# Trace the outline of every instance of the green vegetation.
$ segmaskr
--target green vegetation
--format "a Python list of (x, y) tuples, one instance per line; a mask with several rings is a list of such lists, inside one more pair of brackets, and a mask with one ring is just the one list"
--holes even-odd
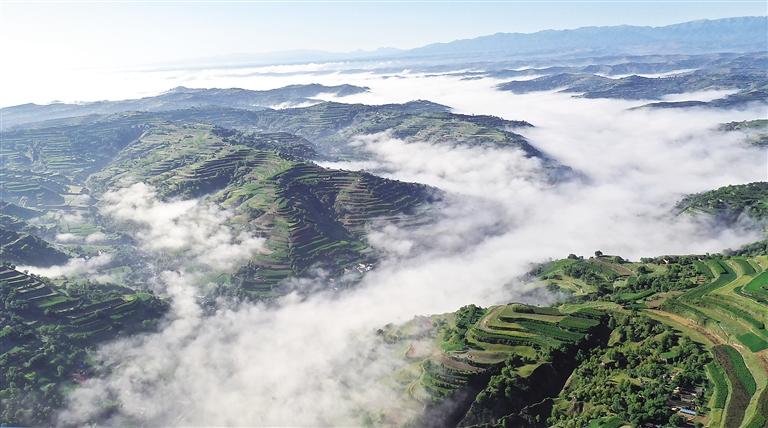
[[(454, 417), (467, 425), (502, 419), (510, 423), (546, 419), (546, 406), (534, 411), (527, 406), (558, 393), (573, 367), (575, 355), (597, 345), (606, 339), (605, 324), (608, 315), (600, 311), (580, 310), (564, 313), (557, 309), (519, 304), (508, 304), (485, 309), (472, 305), (464, 307), (452, 314), (433, 318), (429, 334), (439, 354), (414, 352), (415, 347), (424, 345), (409, 344), (406, 357), (419, 367), (407, 387), (410, 397), (425, 404), (428, 409), (425, 417), (441, 419)], [(467, 412), (461, 415), (434, 414), (445, 399), (466, 400)], [(396, 341), (414, 340), (407, 336), (382, 333)], [(467, 389), (475, 391), (471, 396), (466, 396)], [(423, 336), (419, 336), (418, 341), (424, 341)]]
[(453, 320), (450, 324), (445, 326), (442, 331), (442, 344), (441, 348), (446, 351), (462, 350), (467, 348), (468, 344), (466, 337), (468, 329), (476, 324), (482, 317), (487, 310), (471, 304), (460, 309), (456, 312)]
[(47, 242), (36, 236), (22, 232), (17, 232), (0, 228), (0, 263), (14, 263), (37, 266), (49, 266), (65, 263), (70, 256), (57, 249)]
[(64, 290), (50, 284), (47, 280), (26, 274), (4, 265), (0, 270), (0, 318), (3, 326), (0, 330), (0, 365), (5, 368), (0, 374), (0, 395), (3, 405), (0, 409), (0, 420), (10, 425), (47, 425), (52, 412), (63, 403), (63, 393), (69, 387), (89, 377), (88, 354), (96, 345), (119, 336), (152, 329), (159, 318), (166, 310), (165, 304), (147, 293), (138, 293), (119, 287), (88, 283), (72, 284)]
[(755, 298), (756, 300), (765, 302), (768, 298), (768, 272), (762, 272), (748, 283), (747, 285), (742, 288), (743, 292)]
[(713, 362), (706, 365), (708, 377), (711, 379), (713, 386), (712, 403), (712, 407), (718, 409), (724, 409), (726, 405), (728, 397), (729, 389), (725, 373), (721, 366)]
[(733, 426), (739, 426), (744, 418), (747, 407), (755, 392), (755, 381), (745, 364), (743, 359), (739, 353), (732, 347), (725, 345), (718, 345), (712, 349), (716, 359), (723, 368), (729, 381), (731, 392), (726, 411), (726, 417), (724, 421), (724, 426), (728, 427)]
[[(457, 400), (461, 414), (448, 417), (462, 426), (557, 426), (562, 427), (643, 425), (680, 426), (695, 422), (714, 427), (761, 426), (766, 419), (764, 398), (768, 392), (768, 332), (765, 328), (768, 318), (765, 303), (753, 296), (764, 291), (767, 256), (661, 256), (633, 262), (600, 253), (588, 260), (574, 255), (542, 265), (532, 271), (548, 286), (572, 291), (566, 303), (551, 308), (516, 304), (497, 306), (484, 310), (470, 305), (451, 315), (434, 318), (431, 333), (439, 354), (407, 352), (407, 359), (420, 362), (419, 369), (412, 369), (407, 394), (425, 404), (430, 418), (445, 400)], [(474, 400), (457, 399), (469, 394)]]
[(714, 190), (687, 196), (678, 203), (677, 208), (679, 213), (704, 214), (711, 215), (726, 222), (733, 223), (744, 217), (758, 221), (768, 220), (768, 182), (756, 182), (747, 184), (727, 186)]
[(725, 131), (738, 131), (744, 133), (748, 143), (760, 146), (764, 146), (768, 145), (768, 119), (755, 119), (757, 120), (752, 120), (737, 122), (730, 122), (720, 126), (720, 130)]
[(752, 332), (748, 332), (737, 336), (738, 340), (746, 346), (753, 352), (758, 352), (768, 348), (768, 342), (763, 338), (758, 336)]
[(688, 403), (688, 397), (695, 393), (695, 388), (706, 385), (707, 379), (703, 367), (711, 362), (711, 357), (697, 344), (682, 336), (672, 333), (669, 327), (640, 315), (619, 315), (608, 347), (595, 349), (585, 356), (569, 380), (568, 384), (560, 394), (549, 421), (550, 425), (560, 427), (581, 427), (609, 420), (617, 427), (626, 422), (636, 426), (646, 423), (665, 424), (673, 414), (670, 403), (679, 401), (691, 409), (704, 404), (698, 396)]
[(257, 225), (256, 232), (267, 238), (267, 251), (256, 256), (234, 274), (235, 288), (221, 288), (222, 293), (233, 293), (252, 298), (271, 298), (286, 292), (279, 287), (285, 278), (306, 273), (310, 268), (321, 267), (332, 274), (368, 269), (373, 259), (364, 240), (367, 225), (376, 219), (402, 223), (418, 220), (417, 208), (437, 195), (434, 190), (425, 186), (380, 178), (367, 173), (331, 170), (297, 159), (297, 153), (309, 150), (302, 144), (295, 145), (296, 140), (285, 136), (246, 135), (205, 125), (166, 125), (146, 129), (140, 140), (124, 150), (106, 167), (89, 179), (89, 186), (98, 191), (111, 188), (127, 177), (137, 178), (156, 186), (162, 198), (192, 198), (204, 195), (239, 214), (235, 221)]

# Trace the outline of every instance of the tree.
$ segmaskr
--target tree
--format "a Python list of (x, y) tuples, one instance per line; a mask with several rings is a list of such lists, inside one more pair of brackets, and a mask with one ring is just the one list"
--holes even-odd
[(669, 418), (669, 424), (674, 427), (678, 427), (685, 426), (686, 424), (686, 419), (678, 414), (676, 413)]

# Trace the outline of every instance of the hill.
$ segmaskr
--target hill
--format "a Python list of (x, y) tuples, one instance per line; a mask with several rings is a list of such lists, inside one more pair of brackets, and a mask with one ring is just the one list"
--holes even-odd
[(426, 186), (384, 179), (366, 173), (333, 170), (251, 145), (251, 140), (233, 138), (233, 134), (208, 125), (166, 125), (149, 127), (138, 141), (116, 155), (112, 162), (89, 179), (88, 184), (96, 198), (103, 192), (114, 188), (127, 177), (155, 186), (162, 198), (196, 198), (204, 196), (237, 213), (236, 227), (267, 238), (267, 250), (234, 275), (243, 290), (261, 298), (279, 294), (278, 285), (284, 278), (305, 273), (311, 267), (322, 266), (334, 274), (362, 263), (371, 263), (370, 251), (364, 242), (365, 226), (375, 220), (399, 221), (414, 213), (420, 205), (437, 197), (437, 193)]
[[(132, 262), (136, 255), (124, 250), (132, 245), (126, 238), (132, 230), (115, 230), (98, 212), (99, 202), (104, 192), (121, 187), (126, 180), (140, 181), (156, 187), (161, 198), (204, 198), (236, 213), (231, 226), (237, 230), (267, 239), (266, 250), (224, 282), (235, 285), (225, 292), (244, 293), (250, 297), (267, 298), (282, 294), (282, 281), (290, 276), (306, 274), (310, 268), (322, 267), (334, 275), (356, 269), (366, 269), (375, 259), (365, 242), (366, 226), (376, 221), (408, 222), (418, 218), (419, 207), (438, 198), (437, 192), (424, 186), (384, 179), (366, 173), (326, 169), (304, 160), (315, 155), (314, 144), (299, 136), (285, 132), (244, 133), (197, 122), (195, 115), (169, 124), (159, 113), (128, 113), (74, 125), (18, 129), (7, 133), (7, 168), (0, 177), (4, 199), (49, 212), (80, 216), (78, 224), (62, 223), (46, 216), (45, 226), (50, 236), (63, 234), (71, 237), (70, 251), (83, 257), (105, 252), (124, 254), (115, 267), (141, 269)], [(56, 264), (51, 251), (42, 240), (30, 237), (23, 240), (9, 231), (7, 240), (16, 258), (3, 254), (7, 260), (31, 265)], [(110, 241), (96, 246), (87, 239), (94, 234)], [(30, 250), (22, 253), (20, 243)]]
[(762, 223), (768, 220), (768, 182), (757, 182), (747, 184), (726, 186), (713, 190), (687, 196), (678, 203), (676, 208), (679, 213), (685, 213), (697, 215), (703, 214), (711, 216), (721, 221), (731, 224), (741, 221), (755, 221)]
[(92, 115), (100, 115), (131, 111), (161, 111), (210, 107), (226, 107), (250, 110), (257, 110), (281, 104), (298, 104), (317, 101), (312, 98), (322, 94), (329, 94), (341, 97), (367, 91), (368, 88), (350, 85), (327, 86), (318, 84), (308, 84), (306, 85), (293, 85), (275, 89), (258, 91), (235, 88), (222, 89), (214, 88), (210, 89), (178, 87), (158, 95), (138, 99), (114, 101), (103, 101), (73, 104), (55, 103), (46, 105), (28, 104), (2, 108), (0, 112), (3, 116), (3, 128), (9, 128), (26, 123), (62, 118)]
[(478, 60), (496, 58), (500, 56), (574, 56), (622, 54), (627, 55), (685, 53), (766, 51), (764, 34), (768, 28), (768, 19), (762, 16), (693, 21), (659, 27), (622, 26), (588, 27), (566, 30), (548, 30), (531, 33), (501, 33), (469, 39), (433, 44), (403, 52), (398, 56), (417, 57), (464, 57)]
[(721, 125), (719, 129), (728, 132), (740, 132), (744, 134), (748, 143), (763, 147), (768, 145), (768, 119), (755, 119), (757, 120), (752, 120), (737, 122), (731, 122)]
[(543, 307), (512, 303), (484, 309), (471, 305), (450, 314), (422, 317), (400, 326), (387, 326), (379, 332), (384, 341), (401, 346), (407, 366), (395, 375), (403, 385), (403, 395), (425, 407), (422, 423), (429, 425), (565, 427), (606, 426), (699, 423), (714, 427), (761, 427), (768, 418), (768, 331), (764, 328), (768, 319), (767, 281), (768, 258), (735, 256), (662, 256), (634, 262), (603, 254), (587, 259), (573, 255), (541, 265), (531, 275), (545, 287), (572, 295), (564, 303)]
[[(364, 159), (369, 155), (363, 147), (347, 143), (356, 135), (381, 132), (410, 141), (519, 149), (528, 156), (540, 158), (553, 179), (562, 179), (571, 171), (547, 157), (511, 129), (531, 126), (528, 122), (506, 120), (491, 116), (449, 113), (449, 107), (425, 101), (371, 106), (359, 104), (321, 103), (304, 108), (251, 110), (215, 107), (163, 111), (131, 112), (50, 120), (21, 126), (4, 133), (2, 156), (6, 167), (0, 174), (0, 199), (53, 214), (42, 221), (46, 237), (66, 237), (65, 249), (76, 256), (92, 256), (103, 252), (124, 254), (114, 268), (130, 269), (130, 277), (141, 282), (135, 253), (126, 249), (132, 246), (131, 230), (110, 230), (113, 225), (98, 212), (103, 193), (137, 180), (155, 187), (163, 200), (201, 198), (234, 211), (231, 227), (267, 239), (267, 248), (229, 278), (222, 278), (222, 284), (234, 284), (227, 292), (246, 293), (249, 297), (268, 298), (285, 293), (283, 279), (321, 267), (332, 274), (369, 269), (375, 258), (365, 243), (366, 227), (381, 220), (405, 224), (419, 220), (423, 205), (438, 198), (440, 194), (423, 186), (379, 178), (367, 173), (326, 169), (311, 163), (309, 159)], [(80, 218), (77, 223), (57, 221), (58, 217)]]
[[(517, 128), (533, 126), (529, 122), (508, 120), (492, 116), (450, 113), (448, 106), (420, 100), (399, 104), (369, 105), (326, 102), (307, 107), (276, 110), (266, 109), (255, 111), (240, 109), (212, 107), (156, 112), (130, 112), (104, 116), (92, 116), (36, 122), (5, 133), (9, 146), (6, 156), (12, 161), (27, 166), (33, 161), (28, 154), (20, 155), (20, 147), (13, 148), (18, 140), (56, 139), (59, 145), (75, 145), (85, 148), (92, 144), (99, 144), (100, 139), (108, 139), (115, 149), (137, 137), (144, 125), (165, 122), (190, 124), (205, 123), (249, 133), (264, 134), (264, 138), (273, 140), (278, 133), (282, 141), (274, 141), (270, 148), (285, 151), (288, 142), (285, 138), (293, 138), (298, 150), (290, 154), (310, 159), (315, 158), (333, 159), (366, 157), (362, 148), (348, 144), (353, 136), (389, 131), (397, 138), (436, 143), (478, 145), (519, 148), (528, 155), (541, 158), (555, 170), (558, 166), (513, 130)], [(85, 158), (86, 162), (98, 162), (98, 159)], [(69, 155), (65, 146), (63, 155)]]
[(5, 368), (0, 373), (0, 420), (9, 425), (50, 425), (52, 412), (62, 405), (66, 391), (93, 375), (89, 355), (97, 345), (121, 336), (152, 329), (165, 310), (167, 305), (148, 293), (137, 293), (125, 288), (87, 283), (71, 283), (58, 287), (45, 279), (25, 274), (8, 265), (0, 266), (0, 365)]
[(654, 103), (650, 107), (695, 106), (727, 107), (752, 101), (766, 102), (764, 90), (768, 82), (764, 72), (768, 62), (768, 57), (762, 53), (756, 53), (705, 64), (699, 69), (669, 76), (655, 77), (646, 77), (635, 75), (611, 78), (592, 73), (570, 72), (551, 74), (529, 80), (513, 81), (499, 85), (499, 89), (519, 93), (553, 90), (557, 89), (563, 92), (578, 93), (587, 98), (658, 99), (666, 95), (709, 90), (734, 90), (739, 92), (713, 102)]
[(68, 255), (53, 246), (44, 240), (35, 235), (23, 232), (19, 232), (9, 229), (0, 227), (0, 262), (14, 263), (35, 266), (46, 267), (63, 264), (69, 259)]

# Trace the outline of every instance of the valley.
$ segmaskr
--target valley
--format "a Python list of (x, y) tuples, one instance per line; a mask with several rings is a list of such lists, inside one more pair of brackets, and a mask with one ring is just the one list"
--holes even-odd
[(768, 24), (764, 17), (744, 17), (652, 27), (623, 26), (494, 35), (393, 52), (355, 53), (339, 62), (176, 66), (121, 71), (126, 86), (152, 81), (146, 89), (108, 92), (100, 98), (2, 106), (0, 116), (0, 426), (324, 426), (489, 427), (677, 427), (760, 428), (768, 426), (768, 190), (766, 51), (759, 34)]

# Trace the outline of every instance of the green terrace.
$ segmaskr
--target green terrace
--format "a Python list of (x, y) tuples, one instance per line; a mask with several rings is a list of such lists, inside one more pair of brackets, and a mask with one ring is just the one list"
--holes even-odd
[(311, 163), (301, 161), (270, 146), (276, 141), (295, 141), (297, 137), (286, 134), (259, 134), (249, 135), (201, 124), (189, 125), (164, 123), (148, 126), (138, 140), (118, 153), (108, 165), (89, 179), (89, 185), (100, 192), (129, 177), (155, 185), (161, 198), (190, 198), (206, 196), (235, 212), (232, 224), (268, 238), (266, 252), (257, 255), (235, 275), (239, 287), (254, 297), (266, 298), (281, 294), (280, 283), (288, 277), (305, 273), (310, 267), (319, 266), (335, 274), (355, 266), (370, 263), (371, 253), (364, 240), (367, 225), (374, 221), (389, 221), (403, 223), (416, 220), (419, 206), (436, 198), (434, 191), (426, 186), (384, 179), (366, 173), (330, 170)]
[(2, 266), (0, 270), (0, 282), (3, 288), (3, 292), (10, 297), (17, 309), (16, 314), (31, 323), (55, 323), (66, 331), (80, 333), (89, 333), (81, 327), (96, 318), (102, 320), (99, 329), (116, 327), (109, 320), (118, 323), (126, 319), (136, 316), (141, 309), (141, 302), (150, 298), (149, 294), (126, 292), (126, 294), (107, 293), (98, 300), (90, 300), (77, 296), (73, 296), (55, 286), (49, 285), (38, 278), (18, 271), (7, 266)]
[(38, 266), (48, 266), (62, 264), (68, 260), (69, 256), (38, 237), (27, 233), (0, 228), (0, 261), (15, 263), (21, 263)]
[[(49, 281), (16, 270), (4, 264), (0, 269), (0, 319), (4, 327), (0, 330), (0, 365), (14, 369), (0, 371), (0, 397), (3, 401), (2, 414), (4, 420), (26, 420), (46, 424), (54, 406), (61, 405), (64, 391), (90, 376), (89, 353), (99, 344), (123, 335), (152, 329), (166, 310), (166, 304), (148, 293), (141, 293), (115, 286), (106, 286), (90, 283), (64, 288), (52, 285)], [(25, 391), (22, 399), (18, 390)]]
[(65, 203), (64, 196), (68, 191), (69, 179), (59, 174), (51, 172), (36, 172), (26, 169), (3, 168), (0, 172), (0, 199), (23, 206), (38, 207), (43, 207)]
[(410, 396), (421, 401), (434, 402), (451, 396), (478, 379), (489, 376), (510, 361), (517, 361), (509, 373), (524, 379), (551, 371), (551, 358), (559, 353), (571, 353), (580, 348), (587, 348), (594, 345), (590, 335), (595, 335), (605, 319), (605, 314), (594, 310), (582, 310), (570, 313), (564, 313), (555, 308), (539, 307), (520, 304), (508, 304), (494, 307), (484, 310), (464, 308), (456, 314), (452, 314), (439, 330), (437, 347), (441, 352), (420, 361), (421, 374), (408, 389)]
[(414, 213), (418, 206), (431, 199), (431, 190), (424, 186), (383, 179), (364, 173), (328, 170), (310, 163), (297, 163), (266, 179), (264, 183), (248, 185), (251, 193), (246, 193), (245, 186), (231, 186), (223, 191), (227, 201), (241, 201), (256, 223), (269, 231), (268, 254), (257, 257), (254, 261), (258, 266), (240, 272), (238, 276), (243, 279), (244, 288), (261, 293), (270, 293), (280, 281), (290, 275), (300, 275), (312, 266), (320, 265), (336, 273), (346, 267), (367, 262), (369, 258), (369, 250), (363, 240), (364, 226), (374, 220), (397, 221)]
[(3, 145), (5, 150), (26, 156), (26, 161), (8, 164), (8, 168), (19, 169), (28, 168), (30, 164), (73, 178), (83, 179), (89, 174), (108, 162), (118, 151), (137, 138), (142, 133), (142, 128), (112, 121), (103, 121), (77, 126), (58, 126), (46, 128), (24, 129), (3, 132)]
[[(641, 311), (647, 316), (662, 322), (706, 345), (715, 360), (705, 370), (714, 391), (708, 403), (701, 404), (706, 410), (708, 426), (719, 427), (743, 426), (754, 427), (763, 426), (768, 417), (763, 399), (768, 393), (768, 298), (768, 256), (667, 256), (644, 259), (638, 264), (602, 256), (584, 260), (577, 257), (555, 261), (540, 267), (535, 273), (548, 284), (573, 293), (576, 308), (596, 305), (595, 298), (616, 305), (616, 310)], [(506, 319), (500, 315), (498, 327), (520, 330), (520, 320)], [(673, 353), (663, 353), (667, 357), (674, 357)]]

